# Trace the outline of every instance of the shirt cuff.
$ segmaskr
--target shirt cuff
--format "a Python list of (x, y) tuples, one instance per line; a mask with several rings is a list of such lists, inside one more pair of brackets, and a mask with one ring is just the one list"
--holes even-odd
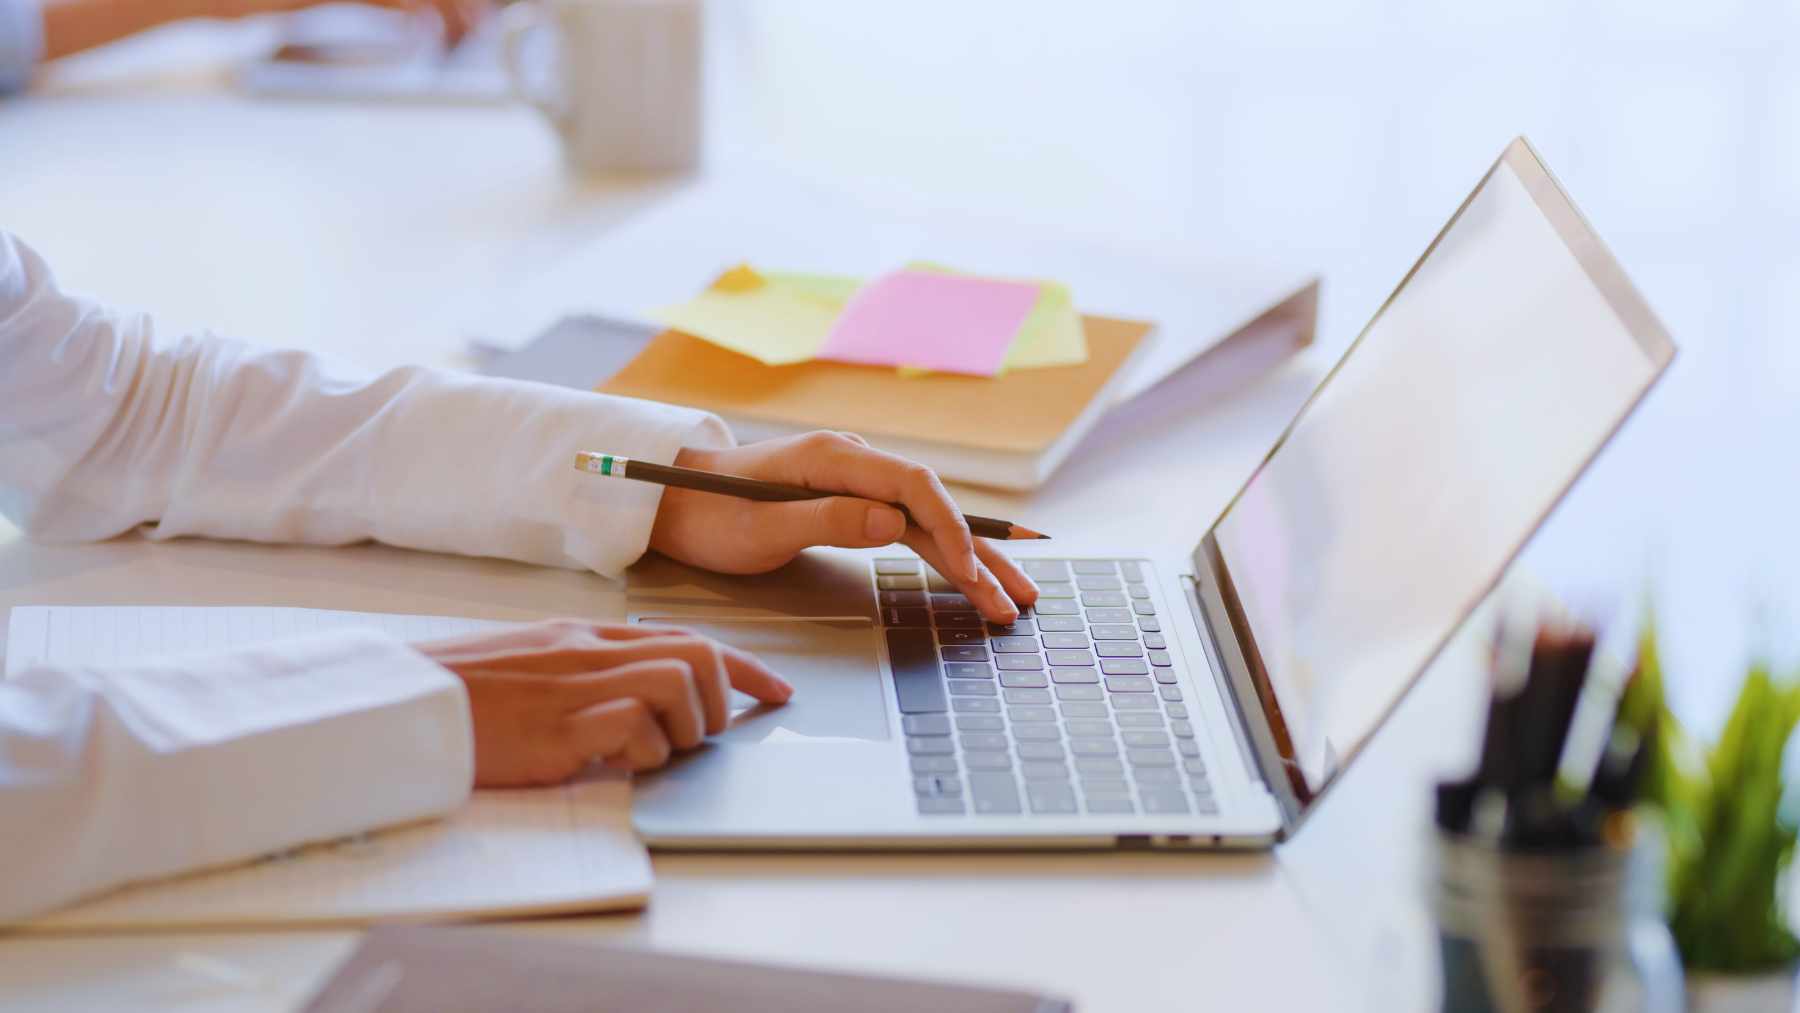
[(0, 0), (0, 94), (22, 90), (27, 84), (33, 71), (42, 58), (44, 49), (42, 12), (39, 0)]

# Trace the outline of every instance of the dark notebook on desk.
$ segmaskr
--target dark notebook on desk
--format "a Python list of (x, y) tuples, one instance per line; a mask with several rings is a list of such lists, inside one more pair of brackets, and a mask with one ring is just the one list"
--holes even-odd
[(306, 1008), (309, 1013), (451, 1013), (527, 1008), (544, 1013), (571, 1013), (602, 1010), (681, 1010), (685, 1013), (801, 1013), (852, 1009), (869, 1013), (1068, 1013), (1074, 1008), (1068, 1002), (1011, 991), (802, 970), (554, 941), (537, 936), (482, 930), (437, 928), (394, 928), (374, 930)]

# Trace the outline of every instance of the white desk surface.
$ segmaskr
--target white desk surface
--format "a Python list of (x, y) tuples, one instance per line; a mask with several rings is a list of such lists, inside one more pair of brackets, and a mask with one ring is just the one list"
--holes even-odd
[[(1292, 21), (1270, 8), (1148, 3), (1105, 19), (1033, 6), (920, 4), (867, 21), (835, 6), (749, 4), (714, 7), (713, 173), (731, 173), (747, 151), (991, 221), (1049, 224), (1177, 263), (1245, 250), (1313, 261), (1328, 279), (1320, 350), (1204, 412), (1168, 393), (1106, 423), (1093, 439), (1103, 463), (1025, 498), (966, 492), (969, 509), (1025, 517), (1059, 533), (1058, 549), (1184, 553), (1331, 361), (1511, 134), (1530, 132), (1685, 346), (1679, 368), (1531, 550), (1531, 568), (1567, 594), (1633, 587), (1651, 557), (1675, 643), (1677, 703), (1716, 714), (1749, 629), (1746, 587), (1779, 609), (1800, 544), (1784, 530), (1793, 470), (1763, 466), (1791, 430), (1800, 359), (1778, 335), (1800, 319), (1796, 118), (1745, 111), (1795, 108), (1800, 81), (1784, 69), (1796, 18), (1777, 3), (1678, 5), (1628, 23), (1595, 9), (1441, 14), (1437, 5), (1330, 4)], [(667, 181), (567, 181), (547, 131), (524, 109), (246, 102), (218, 85), (217, 67), (267, 42), (267, 26), (180, 27), (63, 66), (35, 96), (0, 103), (0, 223), (42, 248), (70, 284), (120, 304), (259, 340), (329, 351), (370, 366), (457, 361), (476, 302), (657, 198)], [(516, 930), (751, 958), (1045, 988), (1099, 1012), (1166, 1008), (1411, 1008), (1429, 1001), (1419, 906), (1426, 785), (1471, 746), (1479, 683), (1467, 635), (1427, 677), (1299, 838), (1267, 855), (663, 856), (647, 914), (527, 925)], [(328, 550), (191, 542), (47, 547), (0, 529), (0, 602), (250, 602), (486, 615), (618, 614), (620, 590), (589, 576), (369, 547)], [(0, 943), (0, 1007), (290, 1009), (353, 942), (348, 933), (8, 940)], [(256, 980), (234, 989), (180, 970), (181, 953), (224, 959)], [(1117, 490), (1151, 479), (1162, 495), (1122, 500)], [(995, 45), (1022, 24), (1031, 45)]]

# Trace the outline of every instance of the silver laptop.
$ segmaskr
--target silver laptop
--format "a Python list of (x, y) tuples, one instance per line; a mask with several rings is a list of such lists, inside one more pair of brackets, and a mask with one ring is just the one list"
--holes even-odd
[(1258, 847), (1273, 844), (1296, 830), (1670, 362), (1674, 345), (1614, 260), (1523, 138), (1507, 148), (1396, 289), (1187, 558), (1043, 558), (1022, 560), (1044, 595), (1012, 628), (987, 627), (955, 592), (911, 557), (820, 551), (767, 578), (724, 581), (666, 565), (638, 573), (631, 594), (634, 620), (687, 625), (758, 652), (798, 685), (787, 707), (742, 709), (718, 741), (639, 783), (634, 818), (646, 840), (662, 848)]

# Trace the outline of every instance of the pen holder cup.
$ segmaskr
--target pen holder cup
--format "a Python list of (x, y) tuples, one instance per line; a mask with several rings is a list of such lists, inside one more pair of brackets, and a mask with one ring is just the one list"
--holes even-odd
[(1543, 1011), (1679, 1011), (1683, 1001), (1682, 973), (1674, 944), (1656, 909), (1657, 862), (1651, 849), (1642, 845), (1598, 846), (1558, 851), (1512, 851), (1493, 842), (1437, 831), (1431, 908), (1437, 925), (1442, 973), (1442, 1010), (1460, 1013), (1519, 1013)]

